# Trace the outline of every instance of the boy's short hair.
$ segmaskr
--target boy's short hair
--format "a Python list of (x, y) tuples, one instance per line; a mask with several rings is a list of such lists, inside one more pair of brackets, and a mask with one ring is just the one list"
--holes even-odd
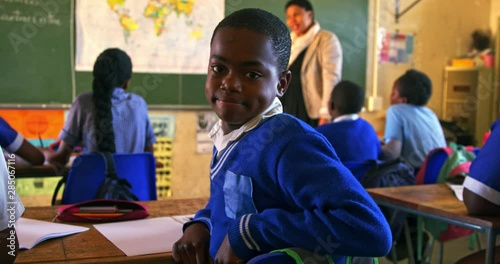
[(336, 109), (339, 115), (351, 114), (355, 114), (360, 112), (364, 104), (365, 100), (365, 89), (359, 85), (351, 81), (343, 80), (336, 85), (332, 91), (330, 99), (331, 103), (330, 108), (332, 109)]
[(267, 36), (271, 41), (273, 45), (279, 71), (284, 73), (287, 69), (290, 56), (291, 44), (291, 38), (287, 26), (276, 16), (264, 10), (253, 8), (247, 8), (245, 9), (239, 10), (232, 13), (223, 19), (215, 28), (210, 43), (212, 43), (214, 36), (219, 29), (224, 27), (241, 28), (245, 28)]
[(408, 71), (396, 80), (399, 90), (399, 96), (407, 98), (407, 103), (419, 106), (425, 105), (428, 101), (432, 93), (432, 83), (428, 76), (424, 73), (413, 69)]
[(314, 12), (312, 4), (307, 0), (289, 0), (286, 5), (285, 7), (285, 11), (289, 6), (296, 5), (300, 7), (303, 8), (307, 11), (311, 11)]

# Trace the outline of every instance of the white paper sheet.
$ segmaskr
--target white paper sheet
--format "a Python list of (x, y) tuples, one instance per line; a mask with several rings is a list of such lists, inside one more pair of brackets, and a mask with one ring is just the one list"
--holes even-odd
[(18, 237), (20, 249), (31, 249), (39, 243), (52, 238), (60, 237), (82, 232), (89, 230), (89, 228), (77, 226), (43, 221), (24, 218), (20, 218), (16, 223), (16, 232)]
[(172, 216), (173, 219), (178, 222), (182, 224), (183, 224), (192, 220), (193, 220), (194, 216), (194, 214), (189, 214), (191, 215), (182, 215)]
[(154, 218), (139, 220), (119, 222), (115, 223), (95, 224), (94, 227), (101, 233), (125, 254), (128, 256), (134, 256), (148, 254), (171, 252), (173, 244), (182, 236), (182, 224), (170, 217), (160, 217), (158, 218)]
[(459, 185), (447, 183), (447, 184), (451, 190), (452, 190), (459, 201), (463, 201), (463, 185)]

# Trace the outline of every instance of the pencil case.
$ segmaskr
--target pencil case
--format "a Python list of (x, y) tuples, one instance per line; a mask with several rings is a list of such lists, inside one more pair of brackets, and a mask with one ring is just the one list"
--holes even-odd
[(131, 201), (121, 200), (117, 200), (95, 199), (73, 204), (61, 206), (57, 209), (57, 213), (56, 218), (65, 222), (95, 222), (99, 223), (108, 222), (113, 222), (142, 219), (148, 217), (149, 215), (145, 206)]

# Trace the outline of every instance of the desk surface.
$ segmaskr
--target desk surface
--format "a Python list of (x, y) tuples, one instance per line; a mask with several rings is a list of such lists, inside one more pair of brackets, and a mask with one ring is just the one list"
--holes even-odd
[(366, 189), (372, 198), (379, 203), (384, 202), (400, 208), (408, 209), (428, 215), (432, 215), (450, 219), (486, 228), (496, 229), (500, 227), (500, 217), (486, 217), (470, 216), (463, 202), (459, 201), (452, 192), (450, 188), (445, 184), (431, 184), (427, 185), (418, 185), (398, 187), (378, 188)]
[(60, 169), (55, 167), (56, 166), (48, 165), (43, 165), (39, 166), (15, 166), (15, 171), (14, 175), (18, 178), (39, 177), (53, 177), (62, 176), (66, 175), (69, 171), (69, 167), (64, 168)]
[[(171, 253), (165, 253), (128, 257), (108, 240), (90, 224), (80, 223), (68, 223), (77, 225), (89, 227), (89, 231), (60, 238), (57, 238), (43, 242), (29, 250), (24, 250), (20, 251), (15, 263), (105, 263), (173, 263)], [(174, 199), (158, 201), (140, 202), (146, 206), (151, 217), (191, 214), (204, 207), (208, 199), (204, 198), (198, 198), (194, 199)], [(28, 207), (22, 217), (41, 220), (50, 221), (54, 218), (57, 210), (57, 206), (51, 207)], [(126, 232), (140, 236), (140, 230), (123, 230)]]

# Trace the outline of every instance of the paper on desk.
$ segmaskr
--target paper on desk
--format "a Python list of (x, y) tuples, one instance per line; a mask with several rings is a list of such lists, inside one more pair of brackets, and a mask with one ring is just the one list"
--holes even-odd
[(453, 192), (459, 201), (463, 201), (463, 185), (460, 185), (447, 183), (448, 186)]
[(18, 237), (20, 249), (30, 249), (37, 245), (37, 244), (49, 239), (54, 238), (65, 236), (82, 232), (89, 230), (89, 228), (65, 224), (55, 223), (43, 221), (24, 218), (20, 218), (16, 223), (16, 232)]
[(148, 254), (171, 252), (173, 244), (182, 236), (182, 224), (170, 217), (160, 217), (154, 218), (113, 223), (99, 224), (95, 224), (94, 227), (117, 247), (128, 256), (134, 256)]
[(194, 216), (194, 214), (189, 214), (191, 215), (184, 215), (172, 216), (173, 219), (178, 222), (182, 224), (183, 224), (192, 220), (193, 220)]

